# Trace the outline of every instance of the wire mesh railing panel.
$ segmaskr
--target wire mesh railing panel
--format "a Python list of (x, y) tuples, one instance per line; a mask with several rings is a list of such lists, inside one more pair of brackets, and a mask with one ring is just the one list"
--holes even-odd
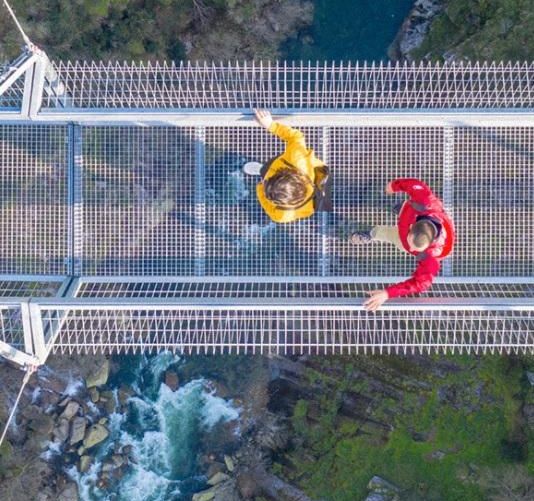
[(22, 126), (0, 125), (0, 235), (0, 273), (11, 274), (67, 274), (69, 253), (68, 252), (67, 229), (70, 223), (68, 207), (67, 186), (67, 145), (66, 128), (61, 126)]
[[(286, 145), (283, 141), (260, 128), (232, 127), (206, 129), (205, 164), (205, 275), (317, 275), (319, 260), (321, 256), (321, 226), (317, 216), (288, 224), (276, 224), (270, 221), (257, 201), (256, 187), (260, 177), (245, 175), (242, 171), (243, 164), (248, 161), (258, 161), (263, 163), (283, 153)], [(302, 128), (308, 146), (321, 154), (322, 130), (315, 128)]]
[(16, 350), (24, 350), (24, 334), (22, 321), (21, 308), (16, 306), (6, 305), (0, 305), (0, 341), (6, 343)]
[(528, 108), (534, 106), (534, 96), (531, 91), (534, 63), (456, 63), (380, 64), (296, 62), (190, 63), (174, 63), (60, 62), (53, 65), (68, 96), (46, 95), (43, 103), (44, 108), (63, 108), (66, 102), (74, 108), (129, 109), (240, 109), (255, 107), (265, 107), (281, 109), (400, 109), (435, 108)]
[[(534, 352), (534, 316), (532, 311), (467, 310), (449, 311), (388, 310), (371, 313), (360, 310), (328, 310), (320, 311), (275, 309), (226, 310), (218, 309), (186, 310), (150, 309), (93, 309), (66, 309), (53, 349), (56, 352), (98, 352), (115, 353), (169, 350), (185, 352), (214, 353), (403, 353), (445, 351), (472, 352), (529, 353)], [(45, 327), (56, 322), (60, 310), (43, 310), (43, 319)]]
[(27, 281), (5, 280), (0, 280), (0, 297), (51, 297), (56, 295), (61, 285), (61, 282), (55, 281)]
[(369, 229), (376, 225), (397, 225), (397, 216), (393, 210), (395, 205), (406, 198), (402, 195), (389, 196), (383, 191), (389, 181), (402, 177), (416, 177), (426, 181), (439, 196), (443, 185), (443, 130), (438, 128), (396, 127), (364, 127), (360, 128), (332, 128), (329, 132), (329, 157), (327, 161), (332, 170), (334, 186), (333, 206), (336, 220), (344, 229), (345, 238), (332, 239), (330, 249), (333, 276), (355, 275), (360, 276), (402, 276), (413, 271), (415, 260), (388, 243), (375, 243), (357, 246), (349, 243), (348, 237), (352, 231)]
[[(24, 74), (23, 74), (9, 85), (0, 96), (0, 111), (17, 111), (21, 109), (22, 105), (24, 90)], [(17, 60), (7, 64), (0, 65), (0, 85), (8, 80), (14, 73), (27, 56), (25, 54), (20, 56)]]
[(83, 233), (81, 274), (94, 274), (187, 275), (193, 273), (193, 240), (194, 220), (193, 203), (194, 195), (195, 145), (192, 129), (175, 127), (83, 127), (82, 132), (83, 142), (82, 223)]
[(0, 111), (19, 111), (22, 107), (23, 96), (24, 88), (24, 77), (20, 77), (11, 84), (11, 86), (0, 95)]
[[(296, 281), (280, 282), (273, 281), (257, 282), (225, 282), (223, 277), (220, 281), (187, 282), (183, 281), (160, 281), (99, 282), (83, 281), (75, 297), (84, 298), (233, 298), (275, 299), (280, 298), (312, 298), (316, 299), (343, 298), (366, 298), (366, 292), (384, 287), (383, 283), (371, 283), (300, 282)], [(428, 292), (419, 297), (489, 298), (534, 298), (534, 284), (465, 283), (435, 283)]]
[(453, 187), (453, 213), (456, 223), (457, 241), (452, 260), (453, 273), (458, 276), (464, 275), (477, 276), (534, 276), (534, 221), (534, 128), (456, 128), (455, 133), (455, 161)]

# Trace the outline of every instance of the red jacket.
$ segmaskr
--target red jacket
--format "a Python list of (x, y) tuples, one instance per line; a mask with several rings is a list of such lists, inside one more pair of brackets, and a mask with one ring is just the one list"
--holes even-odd
[[(389, 298), (420, 293), (428, 289), (432, 284), (434, 277), (438, 275), (440, 268), (440, 261), (448, 255), (453, 249), (455, 234), (453, 222), (445, 212), (442, 203), (425, 183), (417, 179), (408, 178), (394, 180), (391, 185), (394, 192), (405, 191), (410, 198), (403, 205), (398, 220), (399, 237), (404, 247), (408, 252), (417, 257), (418, 263), (415, 271), (410, 279), (386, 288)], [(415, 223), (420, 216), (427, 216), (441, 225), (441, 232), (428, 248), (422, 253), (410, 251), (407, 241), (407, 237), (411, 225)]]

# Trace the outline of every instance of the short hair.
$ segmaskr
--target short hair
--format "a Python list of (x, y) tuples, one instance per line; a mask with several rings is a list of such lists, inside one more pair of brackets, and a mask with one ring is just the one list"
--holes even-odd
[(427, 248), (431, 244), (434, 239), (436, 235), (436, 228), (432, 223), (428, 221), (420, 220), (415, 223), (412, 227), (409, 232), (412, 236), (414, 245), (419, 249), (422, 248)]
[(309, 183), (306, 177), (298, 171), (291, 169), (282, 169), (275, 174), (264, 181), (264, 191), (267, 198), (276, 205), (282, 208), (292, 209), (297, 207), (305, 201), (307, 191), (307, 187)]

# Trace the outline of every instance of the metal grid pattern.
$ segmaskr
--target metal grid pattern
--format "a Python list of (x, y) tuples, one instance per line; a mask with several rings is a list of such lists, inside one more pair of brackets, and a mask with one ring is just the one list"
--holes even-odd
[[(283, 153), (286, 145), (283, 141), (260, 128), (237, 127), (233, 128), (208, 128), (206, 132), (205, 153), (205, 224), (204, 228), (205, 248), (205, 275), (319, 275), (319, 261), (322, 255), (321, 238), (321, 223), (318, 217), (310, 218), (289, 224), (273, 224), (257, 202), (256, 189), (259, 178), (245, 175), (240, 168), (247, 161), (258, 161), (263, 163)], [(308, 145), (320, 155), (322, 150), (322, 129), (302, 128)]]
[(189, 128), (163, 127), (150, 128), (132, 127), (83, 127), (82, 132), (83, 152), (81, 198), (82, 202), (81, 219), (81, 229), (83, 236), (80, 272), (90, 274), (137, 274), (142, 275), (167, 274), (172, 275), (193, 274), (193, 256), (194, 195), (195, 149), (193, 130)]
[[(162, 281), (126, 282), (82, 282), (76, 294), (80, 298), (211, 298), (314, 298), (366, 298), (366, 292), (384, 287), (384, 283), (372, 283), (282, 282), (226, 282), (222, 281), (209, 282), (166, 282)], [(436, 283), (429, 292), (420, 297), (490, 298), (534, 298), (534, 284), (463, 283)]]
[[(329, 63), (308, 62), (300, 63), (275, 62), (259, 63), (252, 62), (198, 63), (175, 63), (60, 62), (54, 64), (54, 70), (65, 88), (69, 106), (79, 108), (165, 109), (239, 109), (255, 107), (265, 107), (279, 109), (340, 109), (387, 108), (404, 109), (427, 108), (526, 108), (534, 106), (534, 96), (531, 89), (534, 66), (532, 62), (499, 64), (454, 62), (442, 65), (434, 63), (391, 64)], [(65, 106), (65, 97), (52, 94), (44, 98), (43, 108), (61, 108)]]
[[(0, 111), (12, 111), (21, 109), (22, 105), (24, 90), (24, 77), (22, 74), (20, 77), (15, 79), (0, 95)], [(7, 80), (12, 77), (13, 79), (18, 66), (27, 58), (27, 54), (25, 53), (10, 64), (0, 65), (0, 85), (4, 83), (8, 85)]]
[[(417, 177), (428, 183), (439, 197), (443, 191), (443, 129), (424, 127), (357, 127), (351, 128), (333, 128), (329, 130), (329, 145), (327, 162), (332, 168), (334, 187), (333, 205), (336, 221), (351, 231), (361, 229), (365, 230), (377, 225), (396, 225), (397, 217), (393, 210), (394, 205), (405, 199), (404, 195), (387, 196), (383, 190), (390, 180), (402, 177)], [(375, 243), (365, 246), (355, 246), (338, 237), (329, 241), (333, 276), (403, 276), (411, 273), (415, 265), (413, 258), (405, 255), (389, 243)]]
[(453, 185), (453, 213), (456, 223), (458, 237), (455, 251), (452, 258), (452, 270), (455, 275), (486, 276), (534, 276), (534, 128), (516, 128), (509, 130), (502, 128), (455, 128), (455, 167)]
[(0, 125), (0, 235), (0, 273), (13, 274), (19, 273), (32, 274), (66, 274), (68, 266), (67, 232), (70, 222), (67, 200), (67, 155), (66, 128), (61, 126), (22, 126)]
[(9, 305), (4, 305), (0, 304), (0, 341), (8, 344), (13, 348), (19, 350), (24, 350), (24, 336), (21, 312), (20, 307)]
[(62, 283), (55, 281), (24, 281), (4, 280), (0, 280), (0, 297), (51, 297), (56, 295)]
[(266, 161), (284, 151), (284, 142), (258, 127), (81, 127), (79, 155), (75, 169), (67, 169), (67, 156), (77, 157), (77, 149), (66, 141), (75, 141), (64, 126), (0, 126), (0, 183), (2, 210), (0, 214), (0, 273), (67, 274), (75, 261), (74, 273), (83, 275), (264, 276), (406, 276), (413, 271), (414, 261), (389, 244), (355, 246), (340, 238), (325, 235), (328, 225), (344, 227), (347, 231), (397, 222), (392, 208), (404, 195), (386, 196), (382, 190), (390, 179), (406, 176), (423, 178), (444, 200), (457, 226), (457, 242), (453, 256), (444, 262), (443, 274), (451, 276), (529, 277), (534, 275), (534, 224), (534, 128), (345, 127), (303, 128), (308, 144), (330, 165), (334, 185), (333, 196), (334, 214), (327, 217), (320, 215), (288, 225), (271, 224), (255, 198), (256, 179), (243, 174), (240, 169), (246, 160)]
[[(523, 353), (534, 353), (534, 315), (532, 311), (489, 311), (468, 309), (460, 311), (385, 310), (372, 314), (359, 310), (328, 311), (247, 309), (194, 309), (98, 309), (70, 309), (66, 311), (53, 346), (53, 352), (86, 353), (92, 352), (123, 353), (169, 350), (190, 353), (402, 353), (445, 351), (484, 353), (488, 352)], [(43, 311), (45, 329), (57, 322), (62, 310), (48, 309)]]
[(12, 83), (0, 96), (0, 111), (17, 111), (21, 109), (22, 105), (24, 90), (24, 77), (20, 77)]

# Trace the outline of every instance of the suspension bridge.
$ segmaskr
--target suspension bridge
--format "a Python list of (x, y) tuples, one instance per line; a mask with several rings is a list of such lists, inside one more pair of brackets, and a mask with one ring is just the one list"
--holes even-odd
[[(450, 351), (476, 353), (532, 353), (534, 345), (534, 63), (480, 64), (476, 63), (366, 64), (326, 63), (151, 63), (54, 62), (33, 46), (0, 71), (0, 354), (22, 365), (44, 363), (49, 353), (119, 353), (166, 350), (188, 353), (392, 353)], [(376, 314), (362, 309), (366, 291), (407, 278), (416, 264), (387, 244), (357, 247), (331, 234), (329, 227), (340, 222), (394, 224), (395, 218), (389, 207), (401, 200), (385, 196), (383, 190), (388, 181), (402, 176), (424, 179), (440, 196), (457, 227), (455, 252), (443, 263), (441, 274), (428, 294), (388, 301)], [(267, 224), (255, 199), (254, 182), (244, 177), (239, 169), (246, 160), (265, 161), (282, 152), (285, 145), (253, 122), (253, 107), (269, 108), (277, 120), (301, 128), (314, 151), (332, 168), (334, 212), (286, 225)]]

